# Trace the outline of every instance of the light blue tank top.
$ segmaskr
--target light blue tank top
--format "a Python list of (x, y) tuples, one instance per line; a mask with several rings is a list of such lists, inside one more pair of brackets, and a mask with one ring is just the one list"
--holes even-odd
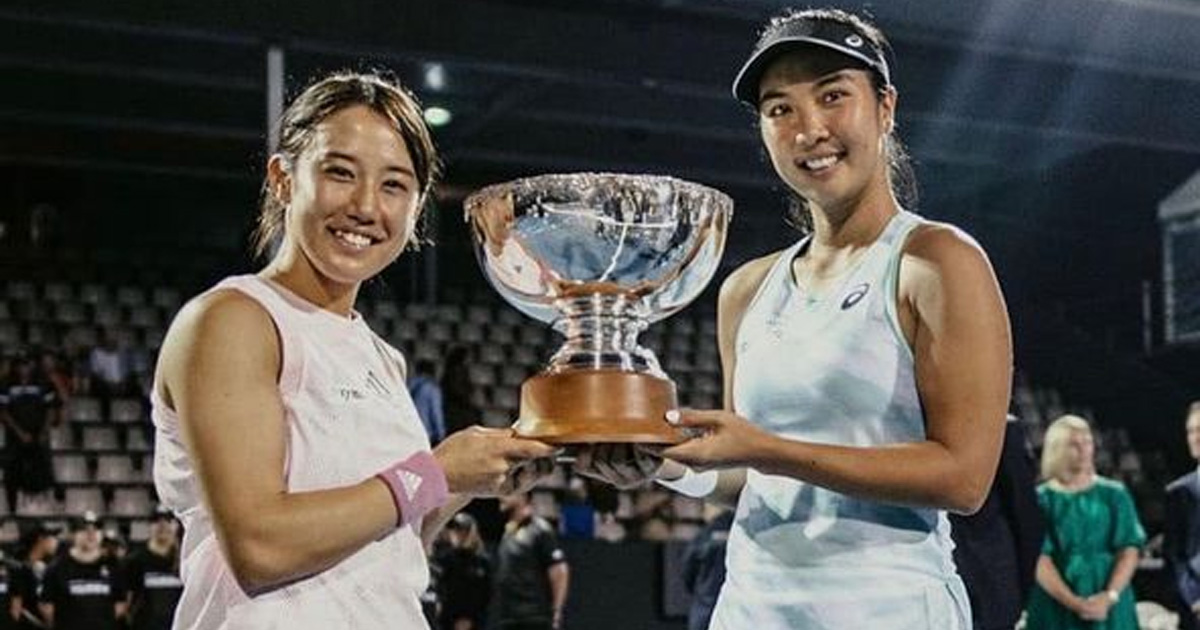
[[(728, 577), (714, 616), (713, 628), (956, 628), (970, 618), (961, 584), (954, 569), (949, 524), (943, 511), (862, 500), (793, 479), (749, 471), (728, 545)], [(784, 251), (767, 274), (737, 330), (733, 402), (737, 413), (776, 434), (805, 441), (862, 447), (925, 440), (924, 418), (916, 386), (913, 356), (899, 326), (896, 310), (899, 261), (907, 235), (923, 221), (910, 212), (900, 211), (850, 271), (815, 294), (798, 286), (791, 265), (808, 244), (807, 237)]]

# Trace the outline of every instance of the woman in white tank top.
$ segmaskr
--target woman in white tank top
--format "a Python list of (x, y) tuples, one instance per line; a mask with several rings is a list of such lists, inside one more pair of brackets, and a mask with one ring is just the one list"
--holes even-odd
[[(700, 436), (665, 450), (656, 478), (684, 493), (739, 505), (728, 544), (727, 577), (710, 626), (717, 629), (774, 628), (841, 630), (846, 628), (951, 630), (970, 627), (969, 604), (953, 565), (946, 511), (970, 513), (983, 503), (996, 469), (1008, 401), (1012, 358), (1008, 319), (998, 283), (982, 249), (962, 231), (906, 213), (896, 195), (904, 155), (893, 135), (897, 102), (881, 31), (860, 17), (837, 10), (809, 10), (781, 16), (769, 24), (735, 82), (734, 95), (756, 111), (762, 139), (776, 172), (798, 197), (809, 235), (785, 250), (745, 264), (725, 281), (718, 300), (719, 347), (724, 373), (724, 410), (684, 410), (670, 419)], [(625, 484), (647, 471), (644, 455), (619, 462), (617, 473), (582, 456), (581, 470)]]
[(186, 526), (180, 566), (185, 588), (175, 618), (176, 629), (424, 628), (418, 598), (428, 579), (422, 543), (473, 496), (492, 496), (525, 488), (546, 470), (553, 448), (511, 436), (510, 431), (476, 428), (456, 433), (431, 451), (404, 384), (404, 363), (400, 354), (373, 334), (353, 308), (360, 285), (394, 262), (408, 242), (437, 172), (437, 158), (419, 106), (404, 89), (375, 75), (341, 74), (325, 77), (301, 93), (282, 115), (279, 151), (269, 159), (260, 219), (259, 250), (279, 244), (269, 264), (257, 274), (230, 278), (190, 302), (173, 322), (162, 349), (152, 398), (156, 428), (155, 481), (160, 495)]

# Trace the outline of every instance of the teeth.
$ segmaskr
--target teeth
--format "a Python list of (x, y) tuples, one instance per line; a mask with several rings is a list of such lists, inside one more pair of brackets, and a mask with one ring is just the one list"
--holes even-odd
[(350, 232), (339, 230), (335, 230), (335, 235), (339, 238), (356, 247), (362, 248), (371, 245), (371, 239), (366, 236)]
[(831, 155), (822, 158), (810, 159), (804, 162), (805, 167), (814, 171), (827, 168), (835, 164), (839, 158), (835, 155)]

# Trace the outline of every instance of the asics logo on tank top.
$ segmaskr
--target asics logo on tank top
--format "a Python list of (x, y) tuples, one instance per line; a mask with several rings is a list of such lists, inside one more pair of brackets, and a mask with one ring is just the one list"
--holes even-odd
[(846, 295), (841, 304), (841, 310), (848, 310), (860, 302), (866, 295), (871, 287), (868, 283), (863, 283), (853, 288), (851, 292)]

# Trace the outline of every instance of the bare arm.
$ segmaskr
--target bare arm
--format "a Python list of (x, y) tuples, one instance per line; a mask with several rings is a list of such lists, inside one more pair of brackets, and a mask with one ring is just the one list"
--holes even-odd
[[(277, 385), (282, 359), (276, 330), (268, 314), (250, 298), (234, 291), (219, 291), (186, 306), (167, 337), (159, 364), (160, 394), (180, 415), (184, 440), (196, 469), (224, 556), (242, 586), (252, 591), (321, 571), (395, 529), (399, 516), (388, 487), (374, 476), (349, 486), (306, 492), (288, 492), (284, 477), (286, 440), (283, 405)], [(462, 432), (442, 443), (434, 453), (446, 471), (451, 491), (477, 491), (490, 484), (500, 487), (509, 469), (509, 456), (525, 458), (548, 448), (533, 442), (512, 439), (505, 431), (479, 429)], [(527, 452), (510, 449), (517, 441)]]
[(554, 618), (553, 623), (554, 628), (560, 628), (562, 624), (562, 618), (569, 590), (569, 568), (567, 562), (559, 562), (550, 566), (547, 570), (551, 592), (551, 599)]
[[(722, 369), (723, 410), (734, 414), (733, 386), (736, 367), (736, 335), (745, 312), (767, 273), (778, 258), (778, 253), (748, 262), (735, 271), (723, 282), (718, 299), (718, 348)], [(746, 468), (731, 468), (717, 471), (715, 487), (703, 500), (720, 506), (735, 508), (746, 480)], [(687, 470), (684, 465), (665, 458), (655, 477), (665, 481), (677, 480), (683, 476)]]
[(1041, 555), (1038, 560), (1036, 572), (1036, 580), (1038, 584), (1048, 595), (1065, 608), (1077, 613), (1083, 605), (1083, 598), (1073, 592), (1063, 579), (1050, 558), (1045, 555)]
[[(733, 387), (736, 370), (736, 338), (743, 316), (770, 269), (778, 259), (778, 255), (772, 255), (749, 262), (732, 275), (722, 286), (718, 299), (718, 348), (722, 369), (723, 410), (735, 413)], [(717, 484), (713, 492), (706, 500), (717, 505), (735, 509), (746, 480), (746, 468), (735, 468), (719, 471)]]
[(45, 602), (37, 604), (39, 609), (46, 628), (54, 628), (55, 624), (55, 606), (51, 603), (43, 603)]
[(160, 391), (180, 416), (185, 442), (194, 463), (219, 542), (235, 576), (246, 590), (253, 591), (328, 568), (368, 543), (387, 534), (398, 522), (392, 499), (384, 482), (371, 478), (351, 486), (311, 492), (288, 493), (284, 477), (286, 439), (283, 404), (276, 384), (282, 361), (277, 333), (268, 314), (248, 297), (234, 292), (217, 292), (190, 304), (167, 335), (159, 367)]
[(1127, 547), (1118, 551), (1106, 587), (1106, 591), (1122, 592), (1130, 583), (1136, 570), (1139, 559), (1139, 550), (1135, 547)]
[(927, 440), (862, 448), (795, 441), (764, 431), (730, 411), (685, 413), (681, 424), (707, 430), (703, 437), (664, 451), (664, 455), (695, 466), (713, 468), (752, 467), (764, 473), (794, 477), (846, 494), (885, 502), (926, 506), (966, 513), (975, 512), (985, 499), (995, 471), (1002, 441), (1004, 417), (1009, 395), (1012, 356), (1007, 315), (997, 282), (982, 251), (964, 236), (948, 228), (935, 227), (916, 231), (909, 241), (901, 268), (899, 303), (902, 323), (913, 347), (917, 386), (925, 415)]
[(129, 593), (123, 598), (114, 602), (114, 616), (120, 625), (127, 625), (128, 621), (127, 617), (132, 603), (132, 593)]
[(1106, 619), (1110, 610), (1119, 600), (1121, 591), (1128, 585), (1137, 566), (1139, 551), (1136, 547), (1118, 549), (1109, 578), (1103, 591), (1089, 594), (1084, 600), (1078, 613), (1084, 620), (1101, 621)]

